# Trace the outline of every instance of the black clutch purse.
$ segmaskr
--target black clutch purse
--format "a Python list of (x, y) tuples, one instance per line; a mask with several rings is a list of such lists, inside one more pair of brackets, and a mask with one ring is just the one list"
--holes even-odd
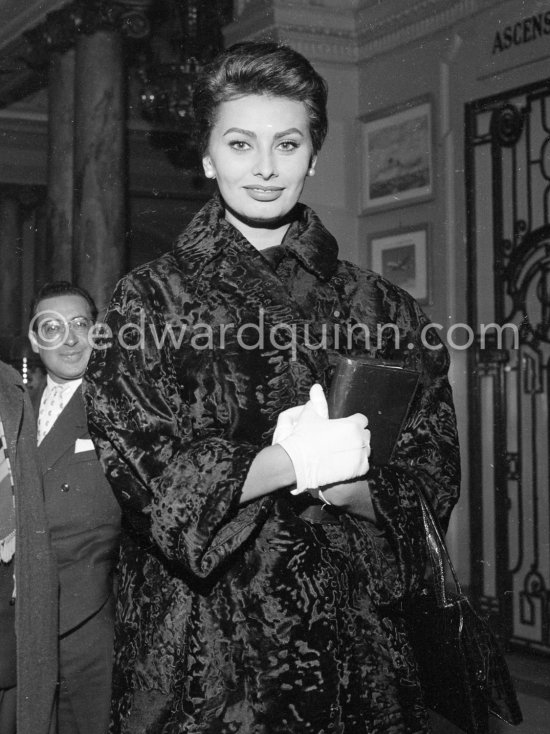
[[(420, 681), (427, 706), (469, 734), (487, 734), (489, 730), (489, 716), (494, 715), (511, 724), (519, 724), (523, 719), (506, 661), (499, 643), (485, 619), (476, 612), (463, 592), (448, 553), (441, 528), (426, 498), (419, 492), (432, 573), (420, 595), (412, 600), (402, 612), (417, 662)], [(445, 584), (445, 568), (450, 570), (454, 585), (454, 591), (448, 591)]]
[(370, 464), (381, 466), (389, 463), (408, 413), (419, 379), (419, 373), (399, 366), (360, 356), (350, 356), (336, 354), (332, 357), (334, 368), (327, 400), (330, 419), (345, 417), (357, 412), (365, 414), (369, 422), (368, 428), (371, 432), (371, 446)]

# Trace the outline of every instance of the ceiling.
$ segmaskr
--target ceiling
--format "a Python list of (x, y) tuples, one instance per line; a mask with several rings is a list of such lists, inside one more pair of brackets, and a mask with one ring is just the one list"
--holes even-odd
[(4, 0), (0, 0), (0, 109), (8, 106), (17, 101), (34, 93), (43, 86), (43, 75), (38, 74), (25, 62), (29, 49), (23, 34), (43, 21), (47, 14), (58, 9), (67, 4), (68, 0)]
[[(62, 47), (80, 28), (71, 12), (67, 16), (68, 24), (64, 15), (55, 17), (49, 25), (44, 24), (48, 15), (74, 4), (79, 8), (79, 15), (89, 10), (86, 0), (8, 0), (0, 0), (0, 115), (5, 115), (7, 109), (27, 103), (45, 86), (47, 79), (47, 60), (51, 50)], [(127, 5), (139, 12), (139, 8), (150, 6), (151, 10), (148, 14), (152, 24), (152, 30), (147, 42), (149, 49), (163, 49), (163, 56), (172, 54), (174, 58), (160, 58), (156, 61), (170, 61), (180, 63), (182, 55), (204, 60), (217, 51), (221, 42), (221, 28), (232, 16), (232, 1), (223, 0), (156, 0), (151, 4), (146, 0), (128, 0)], [(94, 0), (93, 4), (102, 5), (101, 0)], [(41, 31), (28, 33), (38, 27)], [(104, 3), (109, 8), (109, 0)], [(131, 31), (124, 35), (132, 36)], [(112, 4), (117, 7), (117, 0)]]
[(39, 23), (50, 12), (67, 4), (68, 0), (23, 0), (0, 0), (0, 52), (15, 41), (27, 30)]

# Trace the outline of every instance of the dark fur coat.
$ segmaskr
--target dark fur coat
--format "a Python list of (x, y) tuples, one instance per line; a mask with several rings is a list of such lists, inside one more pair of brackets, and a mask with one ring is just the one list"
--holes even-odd
[[(300, 205), (275, 262), (270, 262), (224, 219), (221, 204), (215, 197), (197, 214), (171, 252), (129, 274), (116, 288), (107, 316), (109, 347), (94, 350), (85, 382), (90, 429), (108, 477), (122, 506), (124, 523), (117, 618), (113, 732), (252, 734), (391, 734), (426, 731), (425, 713), (406, 636), (385, 612), (419, 587), (425, 558), (421, 516), (413, 484), (425, 485), (444, 524), (459, 492), (459, 455), (446, 351), (421, 344), (426, 317), (408, 295), (379, 276), (337, 259), (337, 244), (312, 211)], [(316, 524), (300, 516), (307, 500), (283, 490), (241, 506), (238, 499), (251, 462), (260, 449), (270, 444), (279, 412), (307, 400), (309, 387), (316, 380), (326, 385), (335, 338), (345, 348), (348, 332), (353, 335), (352, 351), (399, 361), (421, 371), (421, 384), (392, 465), (369, 472), (370, 483), (378, 524), (343, 513), (334, 524)], [(386, 329), (377, 344), (377, 324), (396, 323), (399, 333)], [(440, 346), (434, 329), (423, 338), (432, 347)]]

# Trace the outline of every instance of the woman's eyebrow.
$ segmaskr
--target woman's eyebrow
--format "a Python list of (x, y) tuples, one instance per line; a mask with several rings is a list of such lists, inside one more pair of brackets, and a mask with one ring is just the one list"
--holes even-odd
[[(226, 130), (223, 134), (225, 136), (229, 134), (239, 134), (255, 138), (257, 137), (256, 133), (252, 131), (241, 128), (235, 127), (231, 127)], [(275, 133), (274, 137), (278, 139), (287, 136), (291, 134), (297, 134), (303, 137), (304, 133), (300, 129), (296, 128), (290, 128), (280, 132)]]
[(300, 129), (296, 128), (288, 128), (290, 129), (275, 134), (274, 138), (280, 138), (285, 137), (292, 134), (297, 134), (303, 137), (304, 134)]
[(223, 134), (224, 136), (230, 134), (240, 134), (252, 137), (256, 137), (256, 134), (252, 131), (240, 128), (235, 127), (231, 127), (226, 130)]

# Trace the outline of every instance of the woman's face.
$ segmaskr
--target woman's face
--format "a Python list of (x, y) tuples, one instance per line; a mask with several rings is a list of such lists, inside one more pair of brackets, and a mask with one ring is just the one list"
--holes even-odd
[(227, 217), (238, 229), (241, 218), (259, 225), (273, 223), (285, 216), (296, 204), (301, 194), (308, 171), (315, 164), (305, 104), (286, 98), (261, 95), (249, 95), (219, 104), (218, 117), (210, 135), (207, 154), (202, 158), (206, 177), (216, 178), (221, 195), (227, 206)]

